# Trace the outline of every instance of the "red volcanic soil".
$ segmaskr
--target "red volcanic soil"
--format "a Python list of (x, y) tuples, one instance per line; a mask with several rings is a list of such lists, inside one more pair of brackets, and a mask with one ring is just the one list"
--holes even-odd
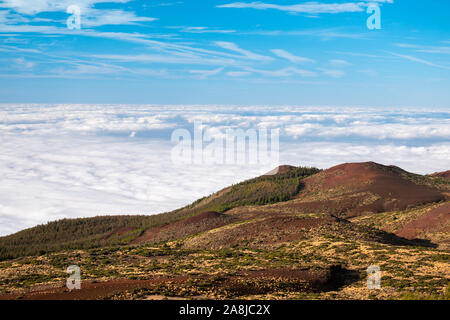
[(213, 211), (209, 212), (204, 212), (188, 218), (184, 219), (183, 222), (185, 224), (196, 223), (211, 219), (223, 217), (224, 215), (220, 213)]
[(313, 217), (297, 217), (289, 215), (284, 215), (280, 213), (273, 216), (267, 216), (262, 220), (255, 220), (250, 222), (237, 225), (232, 228), (224, 230), (220, 230), (212, 235), (207, 237), (203, 237), (185, 245), (190, 248), (202, 248), (217, 249), (226, 247), (230, 247), (241, 242), (247, 242), (252, 243), (256, 246), (261, 247), (271, 246), (284, 242), (297, 241), (311, 230), (330, 225), (334, 223), (336, 219), (332, 217), (315, 218)]
[(227, 215), (216, 212), (205, 212), (186, 218), (182, 220), (162, 226), (148, 229), (139, 237), (131, 242), (133, 244), (148, 242), (157, 242), (165, 240), (178, 238), (219, 227), (224, 225), (230, 222), (231, 218)]
[(297, 240), (303, 232), (313, 229), (334, 221), (332, 218), (310, 218), (278, 215), (273, 217), (268, 218), (263, 221), (258, 221), (242, 224), (228, 231), (220, 243), (220, 245), (231, 245), (238, 242), (240, 240), (257, 238), (263, 243), (273, 244), (278, 243)]
[[(405, 177), (406, 172), (396, 166), (385, 166), (371, 162), (364, 163), (349, 163), (336, 166), (303, 180), (304, 188), (297, 198), (318, 192), (338, 190), (342, 200), (327, 200), (298, 203), (292, 206), (308, 211), (317, 212), (327, 212), (348, 217), (356, 216), (365, 213), (372, 213), (406, 209), (421, 204), (437, 202), (447, 198), (437, 190), (430, 187), (416, 184)], [(369, 198), (368, 193), (376, 196), (380, 199), (362, 205), (364, 200)]]
[(400, 230), (395, 234), (397, 235), (411, 240), (417, 238), (421, 233), (426, 232), (446, 231), (450, 222), (450, 203), (445, 203), (445, 204), (428, 212), (417, 219), (407, 224)]
[(439, 172), (429, 175), (432, 177), (439, 177), (443, 178), (450, 179), (450, 170), (443, 172)]
[[(214, 281), (210, 288), (220, 291), (224, 290), (229, 293), (236, 295), (261, 294), (273, 291), (278, 281), (282, 280), (289, 281), (283, 285), (289, 284), (294, 290), (315, 290), (320, 291), (334, 289), (341, 284), (339, 280), (349, 272), (339, 266), (330, 266), (329, 268), (321, 269), (269, 269), (254, 271), (249, 271), (241, 272), (235, 275), (225, 275)], [(178, 286), (183, 287), (188, 281), (193, 282), (211, 279), (211, 276), (184, 276), (170, 277), (156, 276), (146, 280), (133, 280), (123, 279), (113, 280), (106, 282), (83, 282), (80, 290), (74, 290), (70, 291), (63, 286), (47, 289), (22, 293), (0, 295), (0, 300), (12, 300), (16, 299), (27, 300), (89, 300), (104, 299), (119, 294), (132, 291), (136, 289), (151, 289), (159, 285), (170, 284), (176, 287)]]

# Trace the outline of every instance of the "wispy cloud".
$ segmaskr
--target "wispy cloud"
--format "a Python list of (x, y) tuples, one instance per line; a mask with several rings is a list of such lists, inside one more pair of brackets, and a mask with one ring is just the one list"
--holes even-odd
[[(226, 4), (216, 6), (222, 8), (248, 8), (260, 10), (265, 10), (270, 9), (288, 12), (291, 13), (320, 14), (326, 13), (331, 14), (353, 12), (363, 12), (369, 3), (363, 1), (357, 2), (335, 3), (308, 2), (299, 4), (289, 5), (281, 5), (261, 2), (257, 2), (251, 2), (247, 3), (241, 2), (237, 2)], [(388, 3), (393, 3), (393, 0), (375, 0), (369, 2)]]
[[(18, 12), (23, 14), (32, 15), (43, 12), (65, 11), (69, 6), (74, 4), (74, 1), (70, 0), (41, 0), (37, 1), (17, 0), (1, 0), (0, 7), (13, 9)], [(85, 9), (93, 7), (96, 3), (126, 3), (132, 0), (80, 0), (75, 3), (81, 8)]]
[(294, 55), (285, 50), (281, 49), (272, 49), (271, 52), (279, 57), (286, 59), (292, 62), (293, 63), (300, 63), (311, 62), (315, 62), (314, 60), (307, 58)]
[(336, 78), (340, 78), (344, 76), (345, 76), (346, 73), (345, 72), (341, 70), (329, 69), (320, 69), (322, 72), (324, 74), (331, 77)]
[(450, 70), (450, 66), (445, 66), (438, 64), (433, 63), (433, 62), (422, 59), (409, 55), (400, 54), (391, 52), (389, 52), (391, 55), (414, 62), (420, 63), (426, 65), (442, 69), (445, 69)]
[(264, 30), (246, 31), (242, 31), (238, 34), (245, 35), (251, 35), (270, 36), (274, 37), (281, 36), (292, 36), (290, 37), (303, 36), (316, 37), (325, 40), (345, 38), (354, 39), (363, 39), (367, 37), (367, 34), (358, 32), (346, 32), (341, 28), (321, 28), (317, 29), (295, 30)]
[(252, 52), (248, 50), (243, 49), (236, 45), (235, 43), (222, 41), (218, 41), (214, 42), (214, 44), (221, 48), (241, 54), (244, 58), (252, 60), (263, 61), (269, 61), (273, 60), (271, 57), (258, 54)]
[(250, 72), (259, 74), (272, 77), (290, 77), (294, 75), (299, 75), (305, 77), (313, 77), (317, 75), (317, 73), (313, 71), (306, 70), (292, 67), (285, 68), (273, 70), (267, 70), (251, 68), (248, 67), (244, 69)]
[(1, 46), (0, 47), (0, 51), (7, 52), (14, 52), (29, 53), (33, 53), (39, 54), (43, 53), (39, 50), (38, 49), (22, 48), (15, 46), (3, 45)]
[(31, 61), (29, 61), (22, 57), (17, 58), (13, 59), (13, 61), (19, 68), (28, 70), (33, 68), (35, 65), (35, 63)]
[(218, 69), (208, 70), (191, 70), (189, 71), (190, 73), (195, 75), (200, 79), (206, 79), (211, 76), (216, 75), (222, 72), (224, 68), (216, 68)]
[(396, 46), (402, 48), (407, 48), (414, 49), (414, 51), (419, 52), (425, 53), (444, 54), (450, 54), (450, 47), (448, 46), (428, 46), (411, 44), (401, 43), (397, 43)]
[(345, 55), (359, 57), (376, 58), (380, 58), (380, 56), (375, 54), (364, 53), (356, 52), (349, 52), (335, 51), (330, 52), (332, 53)]
[(236, 60), (224, 58), (218, 57), (207, 57), (196, 55), (179, 55), (171, 54), (173, 55), (153, 54), (127, 54), (123, 55), (117, 54), (94, 54), (89, 56), (98, 59), (102, 59), (114, 61), (125, 62), (155, 63), (178, 64), (187, 64), (210, 65), (232, 65), (236, 64)]
[[(93, 7), (97, 4), (103, 3), (114, 4), (124, 4), (132, 0), (80, 0), (75, 2), (72, 0), (43, 0), (35, 1), (13, 0), (0, 0), (0, 8), (6, 8), (16, 12), (13, 14), (8, 10), (0, 12), (0, 23), (5, 22), (4, 14), (7, 13), (7, 18), (9, 23), (28, 23), (34, 21), (27, 17), (33, 15), (45, 12), (65, 12), (70, 5), (76, 5), (80, 8), (82, 16), (82, 22), (83, 26), (92, 27), (106, 25), (124, 25), (133, 24), (141, 22), (150, 22), (158, 19), (157, 18), (138, 16), (133, 12), (120, 9), (97, 9)], [(41, 22), (47, 20), (39, 18)], [(37, 21), (38, 17), (33, 20)]]
[(244, 77), (249, 75), (253, 73), (252, 72), (246, 71), (230, 71), (226, 73), (228, 76), (233, 77)]
[(103, 10), (93, 9), (89, 9), (85, 14), (83, 18), (82, 23), (84, 27), (94, 27), (106, 25), (127, 25), (134, 24), (142, 22), (151, 22), (157, 20), (157, 18), (149, 17), (144, 17), (138, 16), (133, 12), (115, 9), (116, 10), (109, 10), (101, 9)]
[(335, 67), (344, 67), (349, 66), (352, 64), (348, 62), (348, 61), (340, 59), (333, 59), (329, 61), (330, 64)]
[(358, 72), (369, 76), (374, 77), (379, 75), (379, 72), (375, 70), (371, 69), (365, 69), (363, 70), (358, 70)]
[(229, 30), (206, 27), (204, 27), (182, 26), (184, 27), (170, 27), (168, 28), (179, 29), (180, 32), (189, 33), (199, 34), (210, 33), (225, 34), (234, 33), (237, 31), (235, 30)]

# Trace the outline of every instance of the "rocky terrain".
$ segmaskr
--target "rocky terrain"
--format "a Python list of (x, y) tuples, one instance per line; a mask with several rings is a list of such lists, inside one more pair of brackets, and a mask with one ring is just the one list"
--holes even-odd
[[(152, 216), (120, 216), (56, 221), (0, 238), (0, 299), (309, 299), (449, 299), (450, 259), (450, 183), (448, 172), (424, 176), (411, 173), (397, 167), (368, 162), (343, 164), (326, 170), (288, 166), (282, 166), (267, 174), (229, 187), (175, 211)], [(68, 274), (64, 272), (70, 264), (81, 267), (82, 289), (69, 291), (65, 285)], [(367, 268), (374, 265), (381, 269), (381, 289), (367, 289)]]

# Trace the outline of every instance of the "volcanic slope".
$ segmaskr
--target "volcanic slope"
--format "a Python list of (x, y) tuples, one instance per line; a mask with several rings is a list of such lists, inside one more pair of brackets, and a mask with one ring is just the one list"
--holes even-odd
[(349, 163), (336, 166), (312, 176), (306, 178), (302, 181), (303, 187), (294, 200), (287, 203), (282, 203), (274, 206), (275, 210), (283, 208), (292, 212), (315, 213), (325, 212), (329, 214), (343, 218), (351, 218), (361, 215), (393, 211), (399, 211), (425, 204), (449, 200), (450, 183), (446, 180), (438, 177), (430, 177), (413, 174), (394, 166), (386, 166), (371, 162), (365, 163)]
[[(208, 213), (199, 214), (194, 227), (190, 218), (159, 228), (149, 228), (133, 243), (157, 243), (161, 241), (176, 241), (188, 248), (221, 248), (242, 245), (265, 248), (273, 247), (285, 242), (293, 242), (318, 235), (351, 239), (363, 239), (382, 243), (420, 245), (439, 245), (430, 241), (436, 239), (440, 243), (444, 240), (425, 236), (434, 232), (438, 225), (444, 236), (449, 230), (447, 222), (450, 215), (446, 207), (440, 210), (440, 215), (432, 214), (432, 222), (424, 223), (420, 220), (430, 221), (425, 215), (435, 204), (444, 203), (449, 199), (446, 193), (450, 186), (449, 182), (438, 178), (416, 175), (392, 166), (385, 166), (371, 162), (343, 164), (301, 179), (295, 194), (289, 193), (289, 200), (263, 205), (250, 204), (231, 207), (221, 215)], [(391, 230), (383, 225), (376, 227), (367, 220), (363, 223), (351, 220), (360, 216), (367, 217), (393, 212), (406, 212), (421, 206), (422, 214), (413, 215), (419, 220), (414, 224), (417, 235), (424, 234), (424, 238), (407, 236), (399, 230), (402, 228), (411, 229), (406, 223), (413, 223), (414, 219), (404, 219), (404, 225), (399, 225), (396, 230)], [(199, 202), (194, 209), (210, 208), (215, 199), (223, 199), (222, 191), (215, 195)], [(280, 179), (286, 184), (286, 174), (296, 172), (293, 168), (283, 166), (283, 170), (278, 170)], [(192, 229), (181, 236), (182, 230)], [(269, 178), (276, 180), (278, 175)], [(244, 194), (239, 190), (238, 195)]]
[[(62, 220), (22, 231), (14, 235), (0, 238), (0, 258), (7, 261), (0, 262), (0, 299), (22, 298), (127, 299), (181, 297), (189, 298), (202, 297), (213, 298), (366, 299), (372, 297), (379, 299), (402, 298), (450, 298), (448, 282), (450, 275), (450, 224), (450, 181), (441, 177), (416, 175), (396, 167), (367, 162), (343, 164), (323, 171), (312, 168), (283, 166), (265, 175), (234, 185), (172, 212), (151, 216), (100, 217), (87, 219)], [(84, 287), (80, 292), (71, 293), (65, 290), (65, 268), (72, 263), (83, 267)], [(376, 264), (383, 269), (383, 288), (375, 292), (367, 289), (364, 275), (367, 267)]]
[(439, 172), (429, 175), (432, 177), (439, 177), (447, 179), (450, 179), (450, 170), (443, 172)]

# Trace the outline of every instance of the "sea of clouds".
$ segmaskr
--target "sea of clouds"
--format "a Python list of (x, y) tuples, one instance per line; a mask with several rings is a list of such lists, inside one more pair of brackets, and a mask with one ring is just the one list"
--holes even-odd
[(6, 235), (35, 225), (62, 218), (85, 217), (110, 214), (152, 214), (175, 209), (229, 185), (267, 172), (274, 168), (266, 164), (253, 165), (245, 164), (177, 164), (172, 161), (171, 152), (174, 145), (170, 140), (174, 130), (182, 128), (192, 131), (194, 123), (201, 123), (219, 134), (227, 129), (255, 129), (264, 128), (280, 130), (280, 164), (311, 166), (326, 168), (345, 162), (375, 161), (380, 163), (397, 165), (409, 171), (423, 174), (450, 169), (450, 113), (445, 110), (415, 109), (394, 109), (279, 106), (275, 107), (123, 105), (30, 105), (6, 104), (0, 106), (0, 235)]

